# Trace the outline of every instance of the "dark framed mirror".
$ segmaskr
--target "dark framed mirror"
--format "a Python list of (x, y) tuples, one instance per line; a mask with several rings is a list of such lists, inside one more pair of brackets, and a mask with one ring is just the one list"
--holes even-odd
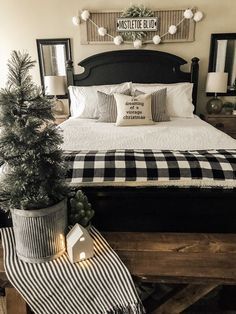
[[(66, 61), (71, 59), (71, 46), (69, 38), (58, 38), (54, 39), (36, 39), (38, 56), (41, 84), (43, 88), (43, 91), (45, 91), (45, 76), (64, 76), (66, 81)], [(65, 88), (65, 95), (55, 95), (59, 98), (67, 98), (67, 91)]]
[(231, 96), (236, 95), (235, 87), (236, 81), (236, 33), (221, 33), (217, 34), (211, 34), (211, 41), (210, 50), (209, 63), (208, 72), (228, 72), (228, 84), (227, 93), (221, 95)]

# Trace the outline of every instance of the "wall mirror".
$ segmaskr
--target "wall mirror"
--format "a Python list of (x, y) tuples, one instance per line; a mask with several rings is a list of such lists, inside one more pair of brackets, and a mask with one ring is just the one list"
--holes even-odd
[[(44, 92), (45, 90), (44, 76), (66, 76), (66, 61), (71, 59), (71, 47), (69, 38), (57, 39), (36, 39), (37, 45), (38, 57), (41, 82)], [(57, 97), (60, 98), (68, 98), (65, 94)]]
[(228, 86), (226, 95), (231, 96), (236, 94), (234, 86), (236, 78), (236, 33), (222, 33), (218, 34), (212, 34), (211, 37), (210, 55), (209, 60), (209, 65), (208, 72), (228, 72)]

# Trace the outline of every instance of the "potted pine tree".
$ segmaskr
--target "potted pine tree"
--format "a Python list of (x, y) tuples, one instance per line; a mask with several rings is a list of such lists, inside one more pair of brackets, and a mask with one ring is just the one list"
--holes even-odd
[(61, 135), (53, 123), (53, 117), (51, 111), (51, 101), (43, 96), (41, 89), (33, 83), (29, 72), (35, 63), (27, 53), (13, 51), (8, 64), (9, 74), (6, 88), (0, 91), (0, 123), (1, 127), (0, 142), (0, 158), (4, 163), (0, 183), (1, 206), (5, 211), (10, 209), (13, 222), (17, 253), (19, 258), (28, 262), (39, 262), (51, 260), (63, 254), (65, 250), (65, 233), (67, 225), (67, 212), (66, 199), (67, 189), (65, 183), (65, 170), (61, 147), (62, 139)]

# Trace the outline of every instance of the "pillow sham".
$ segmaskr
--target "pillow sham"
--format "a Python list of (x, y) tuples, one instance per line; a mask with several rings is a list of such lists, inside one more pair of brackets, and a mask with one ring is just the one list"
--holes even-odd
[[(164, 89), (158, 90), (151, 94), (151, 105), (152, 117), (153, 121), (158, 122), (170, 121), (170, 117), (167, 112), (166, 105), (166, 96), (167, 90), (165, 87)], [(145, 93), (141, 92), (143, 91), (136, 90), (134, 92), (134, 96), (137, 96)]]
[(133, 91), (137, 89), (145, 93), (152, 93), (163, 88), (167, 88), (167, 102), (166, 104), (167, 108), (167, 112), (170, 117), (181, 117), (192, 118), (194, 117), (193, 113), (194, 109), (192, 102), (192, 93), (193, 85), (192, 83), (184, 82), (185, 83), (167, 84), (146, 84), (132, 83), (132, 89)]
[(142, 125), (153, 124), (152, 116), (151, 111), (151, 94), (144, 94), (136, 97), (119, 94), (114, 94), (117, 106), (117, 115), (116, 126), (125, 126)]
[[(108, 122), (112, 123), (116, 122), (117, 116), (117, 112), (116, 101), (114, 95), (115, 94), (107, 94), (100, 91), (97, 92), (98, 98), (98, 103), (99, 117), (98, 122)], [(122, 93), (120, 94), (126, 95), (130, 95), (132, 90), (128, 89)]]
[(121, 93), (131, 88), (131, 82), (126, 82), (121, 84), (108, 85), (90, 86), (69, 86), (70, 104), (71, 116), (74, 117), (86, 118), (90, 118), (94, 119), (99, 117), (98, 105), (98, 101), (97, 90), (106, 93), (106, 94)]

